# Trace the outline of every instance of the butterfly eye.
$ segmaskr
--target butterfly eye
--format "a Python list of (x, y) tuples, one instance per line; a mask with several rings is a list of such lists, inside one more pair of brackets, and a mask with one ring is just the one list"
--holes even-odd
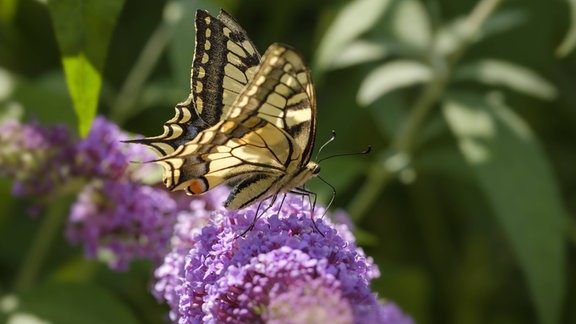
[(315, 175), (319, 174), (320, 170), (321, 170), (320, 165), (317, 164), (313, 170), (312, 174), (313, 173)]

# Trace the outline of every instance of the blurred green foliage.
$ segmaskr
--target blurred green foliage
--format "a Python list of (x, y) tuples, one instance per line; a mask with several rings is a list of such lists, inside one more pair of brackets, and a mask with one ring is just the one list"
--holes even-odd
[[(194, 46), (194, 11), (200, 7), (214, 14), (223, 7), (246, 29), (262, 53), (271, 42), (283, 42), (298, 48), (311, 64), (317, 89), (319, 108), (317, 146), (325, 142), (334, 128), (338, 137), (320, 156), (360, 151), (370, 144), (374, 149), (370, 155), (334, 159), (323, 162), (321, 175), (338, 189), (333, 208), (345, 208), (354, 219), (359, 242), (378, 263), (383, 275), (372, 285), (381, 297), (396, 301), (420, 323), (543, 323), (576, 322), (575, 242), (576, 182), (576, 39), (576, 1), (418, 0), (293, 1), (235, 0), (206, 1), (66, 0), (0, 0), (0, 119), (34, 117), (45, 123), (64, 122), (85, 134), (96, 110), (121, 124), (125, 129), (150, 136), (160, 134), (162, 123), (172, 117), (174, 104), (185, 99), (189, 90), (189, 72)], [(22, 306), (11, 303), (19, 271), (43, 219), (31, 219), (25, 215), (27, 201), (11, 199), (8, 180), (0, 179), (0, 310), (5, 312), (17, 307), (20, 312), (77, 324), (82, 315), (111, 323), (160, 323), (165, 311), (146, 291), (151, 267), (139, 263), (127, 274), (111, 273), (101, 265), (83, 260), (80, 251), (58, 238), (42, 267), (36, 283), (20, 284)], [(310, 186), (326, 200), (331, 193), (324, 185), (311, 181)], [(70, 309), (70, 319), (62, 319), (62, 306)], [(95, 306), (84, 311), (82, 300)]]

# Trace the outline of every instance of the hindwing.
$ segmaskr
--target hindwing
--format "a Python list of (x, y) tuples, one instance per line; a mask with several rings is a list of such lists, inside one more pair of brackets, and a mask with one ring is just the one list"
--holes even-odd
[(236, 97), (252, 77), (260, 60), (260, 55), (245, 31), (229, 14), (222, 10), (216, 19), (204, 10), (197, 10), (195, 23), (196, 31), (195, 49), (191, 72), (191, 92), (187, 100), (175, 106), (175, 116), (164, 124), (164, 131), (162, 135), (132, 141), (150, 146), (156, 150), (161, 157), (172, 153), (180, 146), (194, 139), (199, 133), (220, 121), (223, 115), (227, 113)]
[(301, 149), (303, 153), (300, 164), (306, 164), (310, 159), (314, 142), (316, 126), (316, 102), (314, 89), (309, 70), (298, 53), (289, 46), (281, 44), (273, 44), (268, 48), (256, 74), (243, 92), (239, 95), (226, 118), (256, 115), (280, 128), (287, 132)]

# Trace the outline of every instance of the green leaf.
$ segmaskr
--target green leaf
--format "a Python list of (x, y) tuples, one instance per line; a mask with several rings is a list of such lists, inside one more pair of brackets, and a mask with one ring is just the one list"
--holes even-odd
[(392, 29), (397, 39), (411, 48), (418, 50), (419, 53), (424, 53), (429, 49), (432, 38), (431, 33), (432, 29), (428, 15), (424, 6), (421, 1), (411, 0), (398, 1), (395, 11), (396, 11), (392, 18)]
[(326, 70), (332, 67), (334, 58), (337, 57), (341, 50), (363, 33), (369, 30), (380, 18), (391, 2), (390, 0), (357, 0), (351, 2), (341, 10), (327, 30), (319, 45), (314, 62), (314, 67), (318, 70)]
[(16, 11), (17, 11), (19, 1), (15, 0), (0, 0), (0, 24), (8, 25), (11, 24), (14, 19)]
[(576, 0), (567, 0), (569, 6), (570, 20), (570, 25), (566, 34), (564, 38), (561, 43), (556, 50), (556, 55), (559, 57), (564, 57), (573, 51), (576, 46)]
[(128, 324), (139, 322), (126, 305), (119, 299), (108, 291), (95, 285), (85, 284), (74, 284), (50, 283), (29, 290), (19, 301), (19, 306), (11, 316), (15, 318), (27, 317), (42, 321), (41, 323), (73, 324), (78, 323), (90, 324), (105, 323), (111, 324), (118, 323)]
[(87, 134), (97, 110), (99, 94), (102, 82), (102, 73), (109, 44), (116, 21), (124, 2), (123, 0), (50, 0), (49, 6), (66, 76), (68, 88), (79, 122), (79, 131), (82, 136)]
[(554, 99), (557, 95), (557, 91), (553, 84), (549, 82), (530, 69), (513, 63), (499, 60), (487, 59), (463, 65), (456, 70), (454, 74), (453, 79), (457, 81), (472, 80), (488, 84), (494, 86), (504, 86), (521, 93), (541, 99), (550, 100)]
[(465, 93), (451, 95), (443, 104), (443, 110), (445, 117), (457, 139), (460, 150), (467, 162), (471, 166), (481, 188), (492, 207), (506, 235), (524, 273), (541, 323), (558, 323), (566, 283), (564, 270), (566, 261), (564, 247), (566, 238), (565, 225), (565, 211), (561, 202), (557, 184), (542, 148), (526, 124), (510, 109), (494, 98), (482, 98), (474, 94)]
[(373, 71), (365, 78), (361, 84), (357, 97), (358, 102), (362, 105), (368, 105), (378, 98), (395, 89), (429, 81), (432, 75), (429, 67), (416, 61), (404, 60), (397, 60), (380, 66)]
[[(516, 9), (512, 10), (503, 9), (494, 13), (487, 19), (483, 25), (477, 40), (480, 41), (494, 35), (497, 35), (520, 25), (528, 20), (528, 16), (522, 11)], [(465, 38), (466, 30), (466, 17), (462, 16), (457, 18), (446, 24), (440, 28), (436, 38), (437, 47), (440, 53), (447, 55), (452, 54), (454, 50), (460, 47)]]
[(330, 67), (333, 69), (343, 68), (368, 62), (384, 58), (387, 54), (387, 48), (382, 44), (362, 40), (358, 40), (350, 43), (334, 56)]

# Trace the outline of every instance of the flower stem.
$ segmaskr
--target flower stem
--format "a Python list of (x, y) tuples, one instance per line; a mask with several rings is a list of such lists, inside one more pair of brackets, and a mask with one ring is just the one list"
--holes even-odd
[(366, 181), (349, 204), (348, 210), (353, 220), (359, 221), (377, 199), (380, 193), (395, 176), (399, 169), (390, 167), (390, 160), (399, 156), (404, 156), (409, 164), (416, 146), (416, 141), (418, 137), (418, 133), (431, 110), (441, 98), (445, 91), (453, 68), (471, 44), (475, 42), (485, 21), (501, 2), (501, 0), (484, 0), (479, 2), (469, 15), (464, 23), (462, 39), (457, 48), (449, 55), (444, 56), (438, 51), (433, 51), (430, 65), (432, 72), (432, 79), (425, 86), (411, 108), (408, 116), (393, 140), (390, 153), (379, 158), (371, 165), (367, 174)]
[(43, 217), (42, 224), (38, 232), (35, 236), (30, 248), (22, 264), (15, 281), (14, 290), (18, 292), (22, 292), (27, 290), (32, 287), (37, 277), (43, 263), (47, 257), (50, 250), (58, 234), (61, 233), (62, 224), (64, 223), (70, 203), (69, 199), (58, 199), (51, 204), (47, 213)]

